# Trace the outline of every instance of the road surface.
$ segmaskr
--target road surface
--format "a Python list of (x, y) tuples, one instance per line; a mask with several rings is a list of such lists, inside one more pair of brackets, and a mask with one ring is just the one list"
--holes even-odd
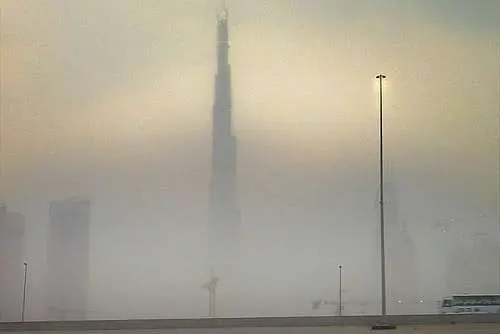
[[(405, 334), (409, 333), (422, 334), (500, 334), (500, 324), (457, 324), (455, 325), (441, 325), (427, 326), (423, 325), (417, 326), (401, 326), (394, 330), (373, 331), (368, 327), (320, 327), (268, 328), (264, 327), (260, 328), (224, 328), (202, 329), (175, 329), (141, 330), (129, 330), (87, 331), (78, 333), (95, 334), (194, 334), (349, 334), (378, 333)], [(21, 332), (26, 334), (74, 334), (79, 332), (73, 331), (36, 331), (32, 332)], [(14, 334), (19, 332), (0, 332), (3, 334)]]

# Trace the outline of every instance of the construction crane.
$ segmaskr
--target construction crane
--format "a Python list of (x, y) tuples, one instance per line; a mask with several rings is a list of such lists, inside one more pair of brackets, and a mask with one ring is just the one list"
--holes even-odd
[(209, 297), (208, 302), (209, 302), (209, 306), (208, 308), (209, 312), (208, 316), (211, 317), (215, 317), (216, 315), (216, 289), (219, 278), (215, 276), (214, 271), (215, 270), (211, 269), (210, 278), (208, 282), (202, 286), (203, 289), (207, 289), (209, 293)]

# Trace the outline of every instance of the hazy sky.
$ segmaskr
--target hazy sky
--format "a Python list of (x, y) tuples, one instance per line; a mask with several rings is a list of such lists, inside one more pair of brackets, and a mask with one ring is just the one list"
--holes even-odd
[[(242, 211), (242, 243), (248, 267), (248, 288), (260, 300), (253, 302), (266, 312), (303, 312), (312, 299), (335, 294), (336, 265), (344, 262), (353, 299), (373, 292), (368, 299), (376, 298), (377, 267), (378, 87), (374, 78), (380, 71), (389, 77), (384, 85), (387, 180), (397, 196), (397, 216), (392, 223), (406, 222), (417, 244), (422, 288), (434, 292), (440, 278), (429, 259), (441, 248), (427, 245), (434, 223), (455, 220), (463, 230), (492, 230), (499, 227), (500, 2), (496, 0), (404, 0), (357, 1), (351, 0), (229, 0), (235, 129), (239, 139), (239, 200)], [(2, 199), (13, 209), (28, 214), (27, 258), (33, 263), (31, 312), (34, 318), (43, 302), (44, 253), (49, 201), (70, 196), (86, 196), (92, 200), (91, 307), (97, 313), (115, 317), (136, 314), (191, 316), (205, 312), (206, 293), (199, 288), (207, 274), (200, 254), (204, 250), (210, 159), (210, 127), (215, 65), (215, 15), (219, 0), (0, 0), (1, 24)], [(267, 289), (276, 293), (271, 301)]]

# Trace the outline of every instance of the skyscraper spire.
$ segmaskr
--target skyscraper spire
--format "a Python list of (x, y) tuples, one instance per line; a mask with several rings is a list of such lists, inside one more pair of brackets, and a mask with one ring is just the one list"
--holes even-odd
[(225, 1), (222, 1), (220, 6), (217, 11), (217, 17), (218, 21), (226, 20), (227, 22), (229, 13), (229, 8), (227, 4), (227, 1), (223, 0)]

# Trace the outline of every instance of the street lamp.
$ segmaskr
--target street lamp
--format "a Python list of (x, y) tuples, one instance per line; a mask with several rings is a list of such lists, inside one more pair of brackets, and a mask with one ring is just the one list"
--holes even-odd
[(339, 310), (338, 310), (340, 318), (342, 315), (342, 307), (343, 309), (342, 300), (342, 265), (339, 265)]
[(26, 294), (27, 280), (27, 276), (28, 266), (27, 262), (24, 262), (24, 277), (23, 290), (22, 309), (22, 322), (26, 321), (25, 320), (25, 316), (26, 300)]
[(381, 249), (380, 253), (381, 269), (381, 311), (383, 316), (386, 315), (386, 286), (385, 251), (385, 243), (384, 198), (384, 171), (383, 160), (384, 156), (383, 145), (383, 81), (387, 76), (380, 74), (375, 77), (379, 80), (379, 145), (380, 143), (379, 152), (380, 152), (379, 159), (379, 170), (380, 174), (379, 178), (380, 196), (380, 245)]

